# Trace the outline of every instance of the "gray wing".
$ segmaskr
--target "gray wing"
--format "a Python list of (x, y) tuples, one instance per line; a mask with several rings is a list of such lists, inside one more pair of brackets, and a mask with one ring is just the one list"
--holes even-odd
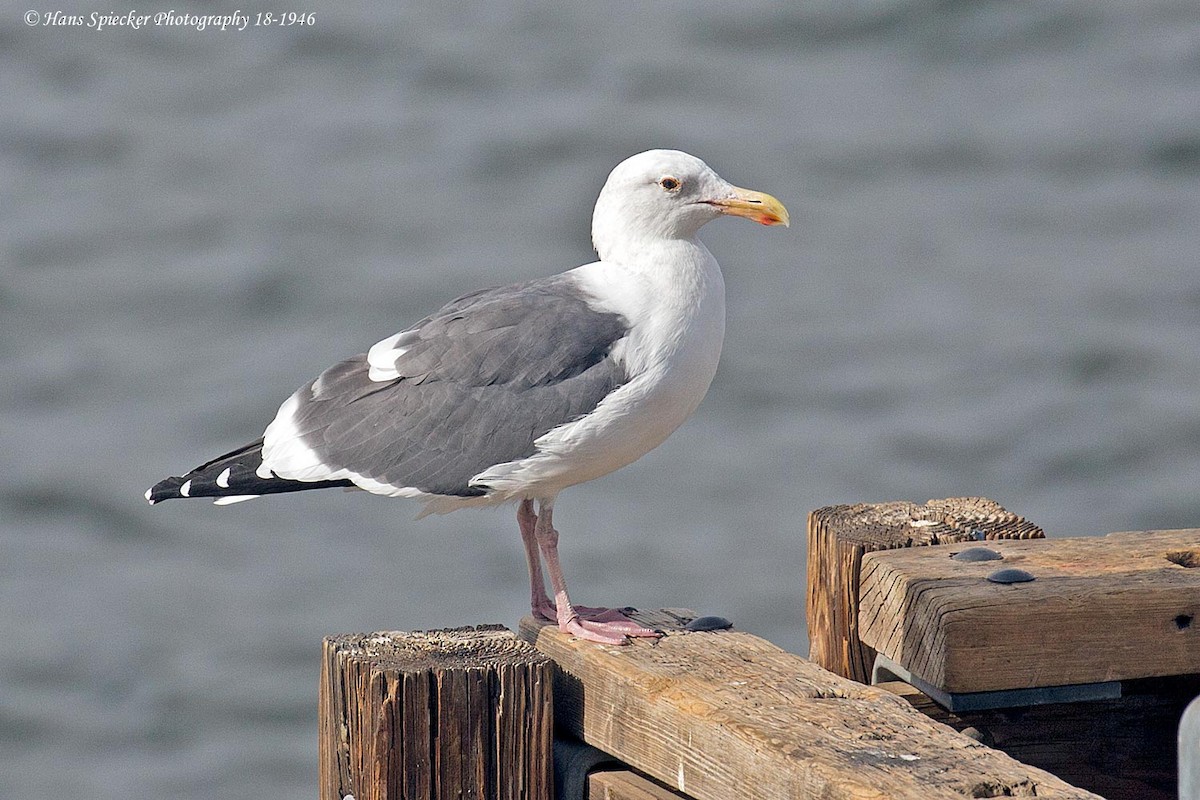
[(392, 380), (372, 380), (365, 354), (338, 363), (299, 391), (293, 421), (296, 432), (331, 471), (346, 469), (397, 488), (410, 487), (432, 494), (467, 496), (486, 494), (486, 487), (468, 485), (471, 478), (492, 466), (534, 454), (534, 441), (551, 429), (587, 414), (627, 378), (612, 356), (613, 345), (628, 333), (622, 316), (594, 309), (569, 277), (557, 276), (530, 283), (478, 292), (457, 299), (402, 334), (405, 347), (397, 348)]

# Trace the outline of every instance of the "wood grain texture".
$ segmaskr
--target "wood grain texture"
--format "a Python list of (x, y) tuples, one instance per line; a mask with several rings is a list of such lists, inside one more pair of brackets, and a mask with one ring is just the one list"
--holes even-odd
[[(863, 641), (936, 687), (959, 693), (1077, 684), (1200, 672), (1200, 569), (1184, 565), (1200, 552), (1200, 529), (1120, 533), (1102, 537), (1020, 542), (996, 541), (987, 545), (1005, 556), (1002, 561), (963, 563), (948, 557), (962, 547), (943, 547), (867, 554), (862, 562), (859, 627)], [(1035, 581), (1006, 585), (986, 581), (986, 575), (1009, 566), (1034, 574)]]
[(697, 800), (805, 800), (918, 799), (1014, 796), (1050, 798), (1096, 798), (1048, 773), (1020, 763), (932, 721), (889, 692), (843, 679), (762, 639), (735, 630), (688, 634), (681, 627), (695, 615), (682, 609), (634, 614), (641, 623), (667, 631), (660, 641), (639, 640), (625, 646), (607, 646), (578, 641), (530, 617), (521, 621), (521, 636), (556, 661), (555, 712), (557, 723), (580, 739), (617, 757), (632, 767)]
[(679, 794), (629, 770), (597, 771), (588, 777), (588, 787), (587, 800), (688, 800), (687, 796)]
[(552, 795), (552, 662), (499, 625), (414, 633), (394, 632), (335, 636), (325, 639), (319, 697), (319, 795), (322, 800), (340, 800), (350, 794), (359, 800), (474, 797), (483, 800), (548, 800)]
[(925, 714), (962, 732), (973, 729), (982, 741), (1022, 761), (1047, 770), (1076, 785), (1098, 793), (1110, 800), (1175, 800), (1177, 780), (1176, 735), (1183, 711), (1192, 698), (1200, 694), (1200, 674), (1169, 678), (1155, 678), (1123, 682), (1122, 698), (1011, 709), (950, 713), (917, 689), (900, 681), (878, 685), (896, 693)]
[(927, 501), (923, 506), (905, 501), (884, 503), (829, 506), (812, 512), (808, 520), (807, 557), (807, 623), (810, 645), (809, 658), (838, 675), (868, 683), (876, 652), (859, 639), (860, 566), (864, 553), (963, 541), (1043, 538), (1042, 529), (986, 498), (966, 497)]

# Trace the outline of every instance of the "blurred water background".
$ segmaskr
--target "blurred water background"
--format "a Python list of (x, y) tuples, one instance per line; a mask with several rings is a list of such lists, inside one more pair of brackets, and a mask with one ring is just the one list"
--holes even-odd
[[(525, 568), (511, 508), (415, 521), (416, 505), (337, 490), (220, 508), (198, 501), (147, 508), (141, 495), (150, 484), (255, 437), (294, 388), (336, 359), (362, 350), (462, 291), (555, 272), (590, 260), (590, 207), (609, 168), (647, 147), (677, 147), (700, 155), (732, 182), (777, 194), (793, 213), (789, 231), (723, 219), (703, 233), (727, 273), (729, 326), (723, 364), (704, 406), (665, 446), (626, 470), (563, 494), (558, 507), (565, 567), (579, 602), (694, 607), (803, 653), (804, 519), (810, 509), (835, 503), (985, 494), (1060, 536), (1200, 525), (1200, 277), (1195, 262), (1200, 203), (1200, 6), (1190, 0), (1053, 2), (672, 2), (572, 4), (558, 2), (332, 3), (241, 10), (316, 12), (314, 26), (229, 30), (26, 27), (24, 12), (52, 7), (0, 3), (0, 449), (0, 798), (314, 797), (317, 655), (324, 634), (516, 621), (527, 609)], [(176, 12), (231, 12), (234, 6), (193, 1)], [(67, 14), (129, 10), (73, 5)]]

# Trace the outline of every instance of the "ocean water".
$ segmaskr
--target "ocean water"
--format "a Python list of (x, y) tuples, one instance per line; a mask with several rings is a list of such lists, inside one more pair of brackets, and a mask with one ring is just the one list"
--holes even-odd
[[(670, 146), (699, 154), (731, 182), (775, 193), (793, 214), (789, 231), (721, 219), (702, 234), (727, 274), (728, 332), (722, 366), (704, 406), (666, 445), (625, 470), (562, 494), (556, 512), (572, 594), (580, 603), (694, 607), (803, 653), (804, 523), (808, 510), (835, 503), (986, 494), (1059, 536), (1200, 524), (1200, 271), (1200, 6), (1188, 1), (1020, 3), (901, 0), (851, 3), (566, 3), (318, 4), (277, 10), (315, 13), (314, 25), (238, 30), (148, 26), (140, 30), (24, 25), (28, 5), (0, 5), (0, 530), (0, 798), (313, 797), (319, 640), (328, 633), (516, 622), (526, 609), (526, 574), (512, 509), (466, 511), (414, 523), (416, 505), (336, 490), (217, 508), (197, 500), (147, 508), (141, 495), (150, 484), (254, 438), (293, 389), (334, 360), (360, 351), (463, 291), (559, 271), (590, 260), (590, 207), (609, 169), (632, 152)], [(229, 13), (229, 5), (195, 2), (177, 13)], [(126, 10), (74, 5), (66, 14)]]

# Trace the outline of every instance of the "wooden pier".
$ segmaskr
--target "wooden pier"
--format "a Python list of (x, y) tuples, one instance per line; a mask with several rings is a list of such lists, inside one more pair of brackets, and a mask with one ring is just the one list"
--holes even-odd
[[(615, 647), (578, 641), (527, 617), (515, 635), (498, 626), (420, 633), (378, 633), (327, 638), (321, 683), (321, 800), (405, 798), (553, 798), (598, 800), (956, 798), (1000, 797), (1165, 799), (1174, 796), (1174, 737), (1184, 707), (1200, 686), (1200, 560), (1200, 530), (1144, 532), (1083, 539), (1044, 539), (1038, 527), (984, 499), (968, 498), (913, 504), (843, 506), (815, 511), (810, 519), (808, 610), (813, 659), (804, 659), (737, 629), (690, 632), (691, 611), (668, 609), (634, 615), (666, 635)], [(980, 545), (993, 552), (982, 562), (950, 557)], [(991, 581), (999, 570), (1023, 570), (1018, 582)]]

